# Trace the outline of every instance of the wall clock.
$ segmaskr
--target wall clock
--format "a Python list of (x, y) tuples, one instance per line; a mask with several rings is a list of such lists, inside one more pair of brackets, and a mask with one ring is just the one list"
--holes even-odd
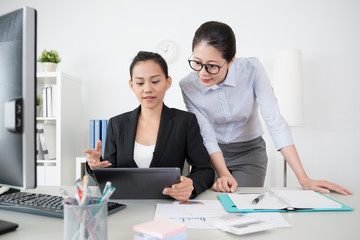
[(167, 63), (173, 63), (177, 58), (179, 51), (177, 44), (174, 41), (170, 40), (163, 40), (159, 42), (158, 42), (155, 47), (155, 52), (159, 54), (165, 59)]

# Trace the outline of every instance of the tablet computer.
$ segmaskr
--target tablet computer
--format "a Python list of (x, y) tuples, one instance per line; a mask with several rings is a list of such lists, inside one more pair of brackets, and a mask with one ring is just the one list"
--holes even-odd
[(109, 180), (116, 189), (114, 193), (111, 195), (110, 199), (170, 199), (171, 197), (162, 194), (163, 189), (172, 185), (173, 184), (180, 182), (180, 168), (100, 168), (98, 169), (93, 169), (94, 177), (101, 192), (103, 192), (106, 182)]

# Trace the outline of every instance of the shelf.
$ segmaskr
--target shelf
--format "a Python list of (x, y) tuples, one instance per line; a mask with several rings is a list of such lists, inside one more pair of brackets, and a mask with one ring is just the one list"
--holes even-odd
[[(37, 96), (42, 96), (42, 89), (44, 88), (56, 86), (55, 96), (52, 100), (52, 109), (56, 108), (53, 113), (56, 117), (43, 117), (41, 115), (35, 119), (38, 124), (43, 124), (44, 132), (44, 136), (47, 148), (52, 153), (51, 157), (56, 159), (45, 160), (41, 159), (36, 161), (37, 165), (37, 169), (38, 185), (73, 185), (75, 182), (75, 174), (76, 162), (73, 160), (82, 152), (81, 145), (81, 133), (74, 134), (74, 130), (81, 130), (81, 81), (74, 77), (60, 72), (39, 72), (37, 75)], [(48, 136), (46, 132), (50, 133)], [(49, 146), (53, 146), (51, 149)], [(48, 130), (46, 131), (46, 126)]]
[(37, 74), (37, 84), (40, 85), (44, 85), (45, 83), (48, 84), (52, 84), (50, 85), (56, 84), (56, 81), (59, 76), (61, 76), (61, 73), (59, 72), (40, 72), (38, 73)]
[(41, 80), (41, 78), (45, 78), (52, 77), (56, 78), (57, 77), (62, 74), (60, 73), (62, 72), (38, 72), (37, 75), (38, 80)]
[(37, 163), (56, 163), (56, 159), (52, 159), (50, 160), (36, 160)]
[[(55, 159), (51, 160), (37, 160), (36, 163), (37, 167), (57, 167), (57, 163)], [(52, 175), (51, 177), (53, 178), (52, 182), (57, 182), (56, 179), (55, 177), (54, 179)], [(43, 185), (45, 184), (41, 184), (39, 185)], [(40, 174), (39, 172), (38, 174)]]
[(37, 117), (36, 120), (39, 121), (56, 121), (56, 117)]

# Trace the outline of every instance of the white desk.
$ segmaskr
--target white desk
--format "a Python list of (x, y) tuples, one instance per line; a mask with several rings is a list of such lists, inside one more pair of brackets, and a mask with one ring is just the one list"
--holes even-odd
[[(272, 239), (276, 240), (283, 239), (316, 239), (356, 240), (360, 239), (360, 194), (356, 193), (351, 196), (344, 196), (331, 193), (331, 197), (355, 209), (354, 211), (348, 212), (304, 212), (282, 213), (283, 217), (293, 226), (290, 228), (278, 228), (268, 231), (248, 235), (238, 236), (227, 233), (220, 230), (199, 230), (187, 229), (188, 240), (199, 239), (207, 240), (212, 239), (220, 240), (227, 239)], [(63, 239), (63, 220), (60, 219), (16, 212), (0, 210), (0, 219), (15, 222), (19, 224), (19, 228), (15, 231), (0, 236), (1, 239), (13, 240), (26, 239), (34, 239), (38, 240), (45, 239)], [(108, 239), (132, 239), (134, 234), (132, 230), (133, 225), (152, 220), (155, 212), (156, 203), (171, 203), (171, 200), (121, 200), (120, 202), (125, 203), (127, 208), (108, 217)], [(52, 187), (44, 186), (31, 191), (59, 195), (59, 187)], [(197, 199), (217, 199), (217, 193), (209, 190), (200, 195)], [(258, 192), (259, 190), (255, 188), (240, 188), (236, 191), (253, 191)], [(74, 187), (66, 188), (71, 191)]]

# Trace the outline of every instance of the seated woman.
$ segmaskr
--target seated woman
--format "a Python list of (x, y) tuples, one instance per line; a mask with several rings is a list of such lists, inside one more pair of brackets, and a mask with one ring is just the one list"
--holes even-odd
[(204, 146), (197, 120), (194, 114), (176, 109), (168, 108), (163, 102), (165, 94), (172, 84), (172, 80), (168, 73), (168, 68), (166, 62), (159, 54), (141, 51), (133, 60), (130, 66), (130, 76), (129, 85), (140, 103), (139, 107), (132, 111), (112, 117), (109, 121), (107, 130), (104, 161), (101, 157), (101, 141), (97, 141), (95, 149), (88, 149), (84, 151), (87, 155), (87, 170), (91, 175), (93, 168), (116, 167), (122, 168), (131, 167), (147, 168), (152, 167), (176, 167), (183, 169), (185, 158), (192, 167), (188, 177), (181, 176), (180, 182), (164, 189), (162, 193), (172, 197), (177, 200), (184, 201), (195, 197), (200, 193), (211, 187), (214, 181), (214, 171), (211, 166), (210, 158)]

